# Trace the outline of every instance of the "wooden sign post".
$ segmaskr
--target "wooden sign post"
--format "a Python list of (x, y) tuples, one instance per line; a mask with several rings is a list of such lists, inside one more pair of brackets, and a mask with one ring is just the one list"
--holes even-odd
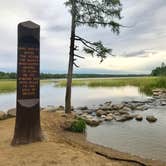
[(25, 22), (21, 23), (18, 26), (18, 53), (17, 76), (17, 89), (16, 116), (16, 120), (14, 137), (12, 143), (14, 145), (32, 143), (30, 142), (40, 141), (42, 138), (40, 123), (40, 26), (30, 21)]

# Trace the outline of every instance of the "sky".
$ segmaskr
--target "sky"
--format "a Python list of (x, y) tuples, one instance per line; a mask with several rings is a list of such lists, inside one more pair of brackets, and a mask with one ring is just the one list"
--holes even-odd
[[(100, 59), (91, 57), (80, 51), (80, 55), (85, 55), (86, 59), (81, 59), (76, 63), (81, 67), (73, 69), (75, 73), (87, 73), (110, 74), (149, 74), (155, 67), (160, 66), (162, 62), (166, 62), (166, 0), (121, 0), (123, 7), (122, 14), (123, 18), (120, 22), (122, 25), (127, 26), (120, 29), (120, 35), (113, 34), (109, 28), (100, 28), (96, 29), (83, 26), (77, 28), (77, 34), (91, 41), (97, 41), (101, 40), (108, 47), (113, 49), (114, 57), (108, 56), (103, 63), (100, 63)], [(0, 43), (0, 71), (9, 72), (16, 72), (17, 62), (17, 27), (18, 23), (30, 20), (40, 25), (41, 29), (41, 72), (50, 73), (66, 73), (68, 68), (69, 50), (71, 18), (67, 8), (64, 5), (65, 0), (11, 0), (1, 1), (0, 10), (0, 34), (1, 38)]]

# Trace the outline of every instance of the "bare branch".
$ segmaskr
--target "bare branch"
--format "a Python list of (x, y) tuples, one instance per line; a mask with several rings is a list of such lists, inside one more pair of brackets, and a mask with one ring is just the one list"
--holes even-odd
[(73, 61), (74, 66), (78, 68), (80, 67), (74, 62)]
[(86, 58), (81, 56), (80, 56), (76, 54), (73, 55), (79, 58), (84, 59)]

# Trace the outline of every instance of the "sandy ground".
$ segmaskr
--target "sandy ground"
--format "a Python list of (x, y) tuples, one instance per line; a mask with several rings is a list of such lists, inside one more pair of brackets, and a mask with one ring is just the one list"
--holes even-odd
[[(64, 114), (60, 113), (56, 113), (42, 112), (41, 115), (42, 127), (45, 138), (44, 142), (39, 142), (27, 145), (24, 145), (16, 147), (12, 147), (10, 144), (12, 139), (14, 128), (15, 119), (8, 119), (0, 122), (0, 166), (131, 166), (142, 165), (131, 162), (120, 161), (116, 160), (112, 160), (100, 155), (96, 154), (92, 149), (85, 146), (80, 146), (79, 142), (75, 143), (69, 142), (71, 141), (68, 136), (73, 134), (65, 133), (60, 127), (63, 122), (67, 118)], [(80, 137), (80, 135), (77, 136), (72, 137), (76, 139)], [(84, 145), (87, 143), (82, 143)]]

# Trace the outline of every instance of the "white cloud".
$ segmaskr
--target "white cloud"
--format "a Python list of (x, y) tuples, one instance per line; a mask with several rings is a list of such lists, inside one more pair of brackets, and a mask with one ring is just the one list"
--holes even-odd
[[(106, 59), (102, 64), (99, 64), (99, 59), (95, 58), (93, 59), (89, 57), (79, 62), (82, 68), (74, 71), (83, 72), (85, 71), (90, 73), (94, 72), (121, 73), (149, 73), (153, 67), (160, 65), (161, 62), (166, 60), (165, 57), (166, 51), (165, 47), (166, 33), (166, 16), (165, 18), (166, 10), (166, 0), (144, 0), (140, 1), (136, 0), (122, 0), (123, 8), (122, 14), (124, 17), (122, 24), (132, 26), (129, 28), (122, 28), (119, 36), (113, 35), (109, 28), (103, 29), (102, 28), (96, 29), (82, 27), (77, 29), (77, 32), (82, 36), (93, 41), (102, 40), (108, 47), (113, 48), (115, 54), (120, 56)], [(1, 2), (0, 11), (0, 34), (1, 38), (0, 43), (0, 70), (9, 71), (16, 71), (17, 29), (17, 24), (22, 21), (29, 20), (35, 21), (37, 23), (41, 25), (41, 70), (46, 72), (50, 71), (55, 73), (60, 72), (65, 72), (67, 69), (69, 47), (70, 29), (70, 23), (71, 19), (67, 9), (64, 5), (64, 1), (54, 0), (45, 1), (46, 0), (6, 0)], [(157, 54), (151, 54), (146, 50), (157, 50)], [(126, 59), (125, 55), (132, 55)]]

